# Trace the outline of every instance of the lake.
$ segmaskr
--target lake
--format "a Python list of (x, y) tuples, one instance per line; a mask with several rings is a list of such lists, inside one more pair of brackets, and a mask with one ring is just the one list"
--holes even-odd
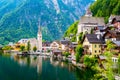
[(70, 63), (69, 64), (66, 60), (66, 62), (64, 62), (55, 58), (49, 57), (51, 58), (46, 57), (36, 56), (23, 57), (15, 56), (10, 56), (4, 57), (6, 56), (0, 56), (0, 80), (88, 80), (92, 79), (94, 72), (88, 69), (89, 70), (79, 69), (75, 67)]

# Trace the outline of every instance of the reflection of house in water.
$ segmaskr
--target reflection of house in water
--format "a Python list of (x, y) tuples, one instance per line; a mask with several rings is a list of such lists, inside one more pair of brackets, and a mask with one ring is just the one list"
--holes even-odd
[(35, 67), (37, 68), (37, 72), (40, 73), (42, 72), (42, 57), (38, 56), (31, 56), (30, 59), (30, 66)]
[(42, 57), (38, 56), (33, 56), (21, 58), (18, 56), (19, 57), (15, 56), (14, 57), (15, 62), (16, 61), (22, 66), (28, 65), (34, 68), (37, 68), (37, 72), (40, 73), (42, 72)]
[(42, 57), (39, 56), (38, 59), (37, 67), (37, 71), (38, 73), (42, 73)]
[(63, 68), (68, 68), (70, 70), (68, 71), (73, 71), (74, 67), (75, 66), (70, 66), (73, 64), (70, 64), (58, 59), (59, 58), (55, 58), (51, 57), (50, 59), (50, 63), (54, 66), (57, 67), (55, 66), (59, 66)]

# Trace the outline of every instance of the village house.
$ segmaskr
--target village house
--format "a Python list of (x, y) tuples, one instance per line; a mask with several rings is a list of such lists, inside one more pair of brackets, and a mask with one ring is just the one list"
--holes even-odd
[(60, 42), (58, 41), (53, 41), (50, 45), (50, 47), (52, 50), (59, 49), (60, 49)]
[(119, 52), (120, 54), (120, 41), (112, 41), (113, 45), (114, 43), (115, 49), (114, 47), (114, 52), (118, 54)]
[(21, 44), (26, 44), (28, 41), (28, 39), (21, 39), (17, 42)]
[(27, 40), (29, 41), (24, 45), (27, 46), (28, 42), (30, 42), (30, 46), (32, 52), (33, 50), (34, 49), (32, 48), (37, 47), (38, 50), (38, 42), (36, 38), (31, 38)]
[(69, 45), (72, 43), (68, 40), (61, 40), (60, 42), (61, 50), (64, 51), (69, 51)]
[(103, 36), (103, 37), (105, 40), (105, 41), (109, 40), (114, 41), (119, 41), (120, 39), (120, 32), (115, 30), (110, 30), (106, 31), (106, 32)]
[(113, 26), (119, 30), (120, 30), (120, 16), (116, 15), (111, 15), (109, 19), (109, 23), (110, 25), (108, 26)]
[(42, 42), (42, 46), (45, 47), (50, 47), (51, 42), (45, 41), (46, 42)]
[(51, 42), (45, 41), (46, 42), (42, 42), (42, 51), (45, 52), (50, 52), (51, 50), (50, 46)]
[(102, 46), (105, 42), (101, 35), (93, 34), (86, 34), (83, 40), (84, 54), (94, 55), (98, 55), (102, 54)]
[(99, 28), (97, 27), (104, 27), (105, 26), (104, 19), (105, 18), (99, 17), (94, 17), (93, 18), (92, 13), (89, 8), (86, 12), (85, 16), (81, 17), (80, 21), (78, 25), (77, 37), (77, 41), (79, 41), (79, 35), (82, 31), (84, 35), (85, 34), (87, 33), (90, 34), (92, 30), (98, 30)]

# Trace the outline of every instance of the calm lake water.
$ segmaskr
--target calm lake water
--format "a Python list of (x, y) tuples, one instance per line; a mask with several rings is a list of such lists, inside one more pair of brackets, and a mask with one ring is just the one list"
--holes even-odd
[(94, 72), (93, 72), (90, 70), (82, 70), (82, 69), (80, 70), (75, 67), (70, 64), (72, 63), (63, 62), (59, 60), (51, 58), (47, 58), (38, 56), (37, 57), (33, 56), (24, 58), (25, 57), (20, 58), (22, 57), (14, 56), (6, 57), (0, 56), (0, 80), (90, 80), (92, 77)]

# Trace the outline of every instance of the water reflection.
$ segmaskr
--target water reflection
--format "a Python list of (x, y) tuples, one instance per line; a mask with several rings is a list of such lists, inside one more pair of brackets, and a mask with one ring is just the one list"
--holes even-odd
[(74, 66), (71, 65), (73, 64), (66, 62), (68, 61), (65, 62), (57, 58), (49, 57), (42, 56), (44, 57), (40, 56), (32, 56), (24, 57), (18, 56), (14, 56), (14, 60), (18, 62), (20, 65), (21, 66), (27, 66), (25, 65), (32, 67), (37, 68), (37, 72), (40, 73), (42, 73), (42, 67), (43, 63), (42, 65), (42, 60), (47, 61), (49, 61), (52, 66), (57, 67), (68, 68), (69, 71), (73, 71), (74, 70)]
[[(72, 65), (73, 64), (66, 62), (68, 61), (63, 61), (59, 59), (50, 57), (33, 56), (25, 57), (17, 56), (13, 56), (10, 58), (5, 58), (1, 56), (0, 55), (0, 77), (3, 77), (3, 79), (0, 78), (0, 80), (92, 80), (94, 72), (95, 71), (89, 70), (91, 69), (86, 70), (82, 69), (80, 70)], [(10, 72), (9, 77), (11, 79), (5, 79), (6, 76), (8, 76), (7, 73), (8, 70)], [(4, 75), (4, 77), (2, 76), (1, 75)], [(15, 78), (13, 77), (16, 76)]]

